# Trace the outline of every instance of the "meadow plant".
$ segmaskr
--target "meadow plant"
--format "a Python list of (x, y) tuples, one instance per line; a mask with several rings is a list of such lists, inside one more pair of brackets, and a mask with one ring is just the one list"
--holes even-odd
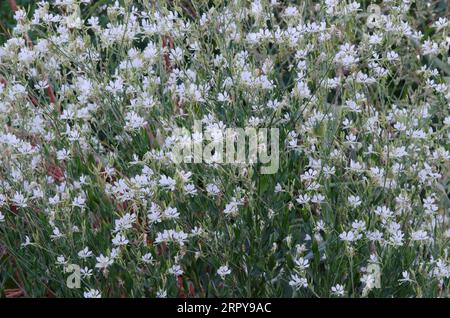
[[(0, 297), (445, 297), (449, 294), (450, 188), (450, 88), (448, 3), (444, 1), (401, 0), (367, 1), (338, 0), (310, 1), (253, 0), (207, 1), (130, 1), (55, 0), (35, 2), (33, 11), (18, 5), (14, 10), (14, 26), (4, 36), (0, 48)], [(218, 158), (228, 128), (247, 130), (276, 129), (276, 138), (259, 139), (254, 149), (276, 158), (276, 169), (261, 173), (266, 163), (258, 158), (231, 163)], [(200, 155), (173, 161), (177, 146), (201, 147)], [(251, 147), (235, 154), (248, 159)], [(202, 133), (209, 133), (214, 147), (210, 148)], [(180, 129), (189, 129), (189, 135), (173, 134)], [(254, 139), (244, 136), (244, 143), (251, 146)], [(190, 129), (200, 122), (201, 132)]]

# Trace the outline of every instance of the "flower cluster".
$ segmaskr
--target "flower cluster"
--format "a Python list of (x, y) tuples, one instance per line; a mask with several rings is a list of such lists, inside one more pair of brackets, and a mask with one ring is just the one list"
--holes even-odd
[[(228, 296), (240, 297), (417, 296), (440, 297), (450, 293), (449, 221), (450, 113), (449, 21), (438, 8), (418, 1), (382, 0), (375, 22), (368, 24), (366, 8), (357, 1), (303, 1), (297, 5), (278, 0), (228, 1), (153, 1), (109, 1), (97, 7), (88, 0), (39, 1), (31, 14), (20, 8), (14, 13), (15, 25), (0, 51), (0, 259), (5, 260), (0, 275), (28, 296), (123, 297), (187, 297)], [(174, 144), (183, 138), (171, 136), (175, 128), (190, 127), (198, 119), (213, 138), (228, 127), (277, 127), (280, 132), (279, 170), (272, 175), (262, 175), (256, 163), (233, 164), (172, 162)], [(80, 268), (80, 289), (66, 286), (68, 266)], [(193, 135), (194, 143), (202, 143), (201, 136)]]

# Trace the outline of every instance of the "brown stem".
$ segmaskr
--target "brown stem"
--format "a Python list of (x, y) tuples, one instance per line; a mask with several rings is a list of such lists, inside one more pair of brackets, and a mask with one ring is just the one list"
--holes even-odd
[(163, 36), (162, 39), (162, 45), (163, 51), (168, 45), (168, 49), (163, 53), (165, 65), (164, 64), (166, 72), (170, 73), (172, 70), (172, 66), (170, 60), (169, 53), (170, 55), (170, 49), (173, 49), (174, 47), (173, 38), (170, 36)]
[(17, 11), (18, 9), (17, 4), (15, 0), (8, 0), (8, 2), (10, 6), (13, 11)]
[(47, 93), (50, 99), (50, 102), (56, 105), (56, 99), (53, 89), (53, 88), (48, 82)]
[(19, 298), (24, 296), (24, 294), (22, 290), (18, 288), (13, 288), (15, 289), (6, 289), (4, 290), (5, 298)]

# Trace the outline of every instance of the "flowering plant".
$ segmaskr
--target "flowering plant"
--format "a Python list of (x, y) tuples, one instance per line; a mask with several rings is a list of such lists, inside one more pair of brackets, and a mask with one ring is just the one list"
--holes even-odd
[[(443, 297), (449, 294), (450, 259), (449, 186), (450, 85), (448, 8), (445, 1), (385, 0), (369, 9), (369, 1), (306, 0), (295, 4), (281, 0), (225, 1), (130, 1), (53, 0), (37, 2), (30, 11), (9, 0), (15, 24), (1, 37), (0, 53), (0, 296), (117, 297)], [(277, 129), (277, 140), (257, 142), (257, 157), (262, 150), (276, 156), (276, 169), (261, 174), (261, 161), (221, 162), (217, 152), (227, 128)], [(189, 157), (173, 162), (175, 145), (204, 145), (201, 132), (174, 136), (175, 129), (192, 127), (198, 120), (216, 148), (209, 148), (209, 161)]]

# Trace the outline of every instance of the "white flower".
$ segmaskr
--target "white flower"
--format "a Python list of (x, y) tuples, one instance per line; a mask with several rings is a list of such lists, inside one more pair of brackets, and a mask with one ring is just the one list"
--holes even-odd
[(230, 274), (231, 274), (231, 270), (227, 267), (229, 266), (224, 265), (222, 267), (221, 265), (217, 271), (217, 274), (223, 279), (225, 279), (225, 275), (226, 276)]
[(168, 271), (171, 275), (172, 274), (176, 276), (180, 276), (184, 273), (183, 270), (182, 270), (180, 265), (174, 264), (171, 268), (170, 267)]
[(121, 246), (126, 245), (129, 243), (129, 240), (123, 235), (119, 233), (117, 233), (115, 237), (112, 239), (112, 243), (117, 246)]
[(119, 232), (124, 231), (128, 229), (131, 229), (133, 224), (136, 220), (136, 215), (134, 214), (126, 213), (122, 218), (115, 220), (115, 227), (114, 232)]
[(401, 230), (397, 230), (397, 231), (392, 232), (390, 237), (389, 239), (389, 243), (395, 246), (403, 246), (403, 242), (404, 236), (403, 232)]
[(62, 255), (58, 256), (57, 255), (57, 259), (56, 264), (61, 265), (65, 265), (67, 262), (64, 256)]
[(296, 198), (297, 203), (301, 204), (305, 204), (309, 202), (311, 200), (309, 195), (307, 194), (303, 194), (305, 195), (299, 195), (298, 198)]
[(287, 17), (294, 17), (298, 15), (299, 15), (298, 9), (297, 8), (293, 6), (290, 6), (288, 7), (284, 10), (283, 15)]
[(357, 56), (357, 52), (355, 46), (348, 43), (345, 44), (340, 46), (340, 50), (336, 55), (334, 59), (335, 62), (349, 68), (353, 65), (357, 64), (359, 62), (359, 58)]
[(167, 189), (171, 191), (174, 191), (175, 189), (176, 181), (173, 179), (165, 175), (161, 175), (159, 182), (159, 183), (162, 187)]
[(382, 241), (383, 237), (383, 233), (382, 233), (378, 230), (374, 230), (376, 231), (369, 231), (366, 233), (367, 239), (369, 239), (371, 241)]
[(118, 256), (119, 258), (120, 253), (120, 249), (116, 247), (115, 247), (113, 248), (112, 249), (110, 254), (110, 258), (113, 260), (117, 258)]
[(71, 152), (65, 149), (61, 149), (63, 150), (58, 150), (57, 153), (57, 159), (60, 160), (65, 160), (69, 157), (70, 153)]
[(162, 221), (162, 217), (160, 209), (155, 203), (152, 203), (151, 206), (149, 213), (147, 216), (148, 220), (149, 220), (150, 224), (160, 223)]
[(188, 236), (188, 234), (182, 231), (166, 230), (165, 230), (162, 232), (157, 233), (157, 236), (155, 240), (155, 243), (169, 242), (175, 242), (179, 244), (182, 247), (187, 240)]
[(340, 239), (344, 241), (351, 242), (356, 241), (362, 238), (362, 235), (360, 234), (356, 234), (352, 231), (345, 232), (345, 231), (339, 235)]
[(210, 195), (214, 196), (219, 194), (220, 192), (220, 190), (217, 185), (210, 183), (211, 184), (207, 184), (206, 189), (207, 193)]
[(224, 212), (226, 215), (233, 214), (233, 215), (237, 213), (238, 211), (238, 207), (239, 203), (237, 201), (233, 201), (229, 203), (225, 206)]
[(274, 190), (275, 193), (278, 193), (283, 191), (282, 186), (281, 187), (280, 183), (277, 183)]
[(331, 287), (331, 291), (333, 295), (340, 296), (344, 296), (345, 291), (344, 290), (344, 286), (339, 284), (334, 285), (336, 286)]
[(197, 189), (196, 189), (194, 184), (188, 184), (184, 185), (184, 191), (188, 194), (192, 196), (193, 196), (197, 194)]
[(5, 217), (0, 211), (0, 223), (4, 222), (5, 218)]
[(109, 83), (106, 88), (106, 90), (114, 94), (122, 91), (123, 89), (123, 80), (121, 77), (117, 77), (115, 81), (109, 81)]
[(422, 230), (417, 230), (419, 231), (412, 232), (411, 235), (411, 240), (414, 241), (422, 241), (427, 240), (429, 239), (428, 234), (427, 232)]
[(83, 278), (87, 278), (93, 275), (93, 270), (88, 268), (89, 267), (85, 267), (80, 269), (80, 273)]
[(360, 280), (363, 284), (365, 289), (370, 290), (374, 288), (375, 286), (375, 278), (373, 275), (369, 274), (364, 274), (360, 279)]
[(326, 197), (319, 193), (316, 194), (315, 193), (311, 199), (311, 202), (316, 203), (320, 203), (324, 202), (325, 198)]
[(167, 296), (167, 291), (165, 290), (160, 289), (160, 291), (159, 289), (156, 295), (156, 298), (166, 298)]
[(145, 120), (136, 113), (132, 111), (126, 114), (125, 119), (126, 123), (125, 128), (127, 130), (133, 131), (143, 127), (148, 123)]
[(289, 283), (289, 285), (296, 289), (304, 288), (308, 287), (308, 283), (306, 278), (299, 277), (297, 274), (292, 274)]
[(220, 102), (230, 102), (231, 100), (231, 99), (228, 93), (226, 91), (222, 93), (219, 92), (218, 95), (217, 100)]
[(78, 252), (78, 256), (81, 258), (87, 258), (92, 256), (93, 255), (91, 251), (90, 251), (88, 247), (85, 247), (84, 249)]
[(64, 237), (64, 234), (60, 232), (59, 228), (58, 227), (54, 227), (53, 229), (53, 233), (50, 237), (52, 238), (52, 240), (60, 239), (60, 238)]
[(25, 236), (25, 242), (21, 243), (21, 246), (22, 248), (32, 244), (31, 240), (29, 236)]
[(74, 198), (72, 202), (72, 204), (74, 207), (78, 207), (83, 208), (87, 206), (85, 205), (86, 199), (86, 195), (83, 193), (81, 193), (81, 194)]
[(389, 61), (393, 61), (398, 60), (399, 56), (395, 51), (391, 51), (387, 52), (387, 58)]
[(300, 98), (304, 98), (307, 99), (311, 97), (311, 92), (308, 86), (305, 82), (301, 81), (298, 81), (296, 87), (296, 92), (295, 92)]
[(203, 234), (204, 232), (202, 228), (200, 227), (195, 226), (191, 231), (191, 235), (194, 236), (199, 236)]
[(352, 222), (352, 228), (357, 232), (364, 232), (366, 228), (366, 224), (365, 221), (361, 220), (354, 220), (356, 221)]
[(407, 271), (403, 271), (402, 273), (402, 277), (403, 278), (399, 279), (399, 281), (402, 285), (402, 283), (410, 282), (412, 281), (410, 277), (410, 273)]
[(84, 298), (101, 298), (101, 294), (98, 290), (94, 289), (88, 289), (90, 290), (86, 290), (83, 294)]
[(12, 200), (18, 207), (22, 207), (23, 208), (27, 207), (27, 200), (24, 195), (20, 192), (15, 192), (15, 193)]
[(6, 197), (5, 195), (0, 193), (0, 207), (6, 204)]
[(300, 257), (296, 259), (295, 258), (294, 262), (297, 268), (301, 271), (303, 271), (309, 267), (309, 262), (308, 260), (301, 257)]
[(111, 265), (112, 265), (114, 261), (110, 258), (107, 256), (103, 256), (103, 254), (100, 254), (100, 256), (95, 258), (97, 262), (95, 266), (95, 267), (101, 269), (105, 269)]
[(177, 208), (167, 207), (164, 212), (164, 216), (168, 219), (178, 219), (180, 214), (177, 210)]
[(149, 264), (153, 262), (153, 257), (151, 253), (147, 253), (141, 257), (142, 261), (145, 263)]
[(447, 18), (443, 17), (439, 17), (438, 21), (435, 22), (434, 25), (437, 29), (437, 31), (438, 31), (448, 26), (449, 24), (449, 22)]
[(349, 205), (350, 205), (354, 208), (355, 208), (361, 205), (362, 203), (362, 202), (359, 196), (355, 196), (351, 195), (348, 198)]

